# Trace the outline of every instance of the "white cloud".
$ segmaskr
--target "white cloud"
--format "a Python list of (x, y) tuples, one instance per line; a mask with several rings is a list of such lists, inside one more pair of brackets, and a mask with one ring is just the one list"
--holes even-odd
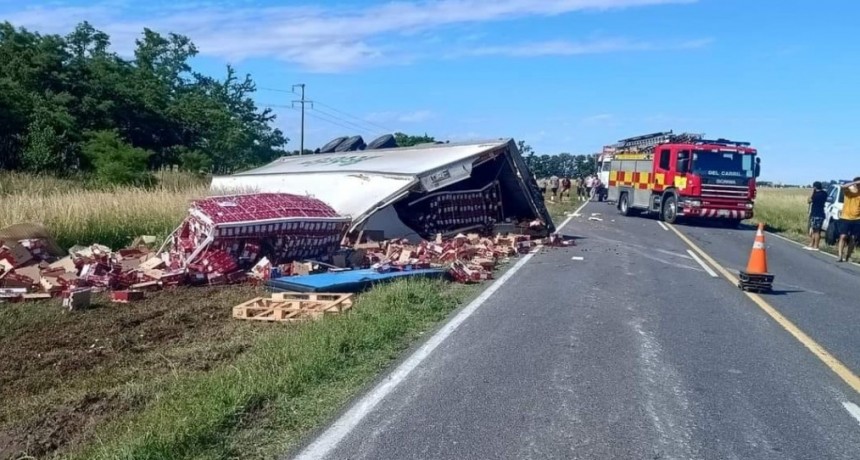
[(373, 123), (388, 124), (400, 123), (401, 124), (409, 124), (425, 122), (435, 117), (435, 114), (429, 110), (417, 110), (409, 112), (377, 112), (368, 114), (364, 117), (365, 121)]
[(611, 120), (615, 117), (611, 114), (604, 113), (598, 114), (586, 117), (582, 121), (586, 123), (592, 123), (603, 122)]
[(636, 41), (622, 38), (611, 38), (579, 42), (563, 40), (558, 40), (495, 46), (478, 47), (453, 53), (450, 57), (459, 57), (464, 55), (479, 56), (537, 57), (546, 56), (569, 56), (602, 53), (630, 51), (646, 51), (676, 49), (691, 49), (703, 47), (711, 43), (712, 39), (701, 39), (685, 41), (677, 43), (660, 43)]
[[(478, 0), (398, 1), (370, 6), (312, 7), (254, 7), (245, 2), (176, 4), (170, 5), (132, 6), (138, 3), (122, 0), (106, 0), (89, 6), (25, 6), (17, 10), (3, 12), (4, 20), (46, 33), (67, 33), (80, 21), (87, 20), (110, 34), (117, 50), (128, 54), (133, 48), (134, 40), (146, 26), (165, 33), (169, 31), (189, 35), (204, 54), (234, 61), (251, 58), (274, 58), (298, 64), (312, 71), (335, 72), (373, 65), (407, 62), (411, 57), (405, 50), (420, 37), (409, 37), (418, 32), (427, 32), (456, 26), (515, 20), (524, 18), (553, 16), (588, 10), (606, 10), (669, 4), (691, 3), (696, 0)], [(535, 53), (520, 47), (483, 47), (481, 53), (491, 55), (578, 54), (637, 48), (636, 42), (611, 41), (594, 43), (546, 42)]]
[(403, 114), (398, 118), (398, 122), (407, 123), (418, 123), (427, 121), (433, 118), (434, 114), (428, 110), (420, 110), (409, 113)]

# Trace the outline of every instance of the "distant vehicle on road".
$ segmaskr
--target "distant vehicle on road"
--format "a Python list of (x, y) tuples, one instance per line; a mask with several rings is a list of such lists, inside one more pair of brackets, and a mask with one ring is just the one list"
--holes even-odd
[(596, 156), (596, 175), (600, 180), (601, 186), (597, 192), (598, 201), (605, 201), (608, 197), (608, 193), (609, 175), (612, 163), (616, 150), (614, 146), (604, 146), (602, 152)]
[(756, 150), (746, 142), (737, 142), (724, 139), (706, 140), (703, 134), (674, 134), (670, 131), (624, 139), (614, 146), (608, 174), (608, 199), (615, 202), (622, 215), (629, 215), (636, 211), (658, 214), (663, 221), (673, 223), (685, 217), (721, 220), (730, 226), (738, 226), (742, 220), (752, 218), (756, 193), (755, 179), (760, 176), (760, 165)]
[(840, 184), (831, 184), (828, 194), (827, 204), (825, 206), (825, 219), (822, 228), (825, 233), (825, 240), (828, 245), (833, 246), (837, 244), (839, 237), (837, 227), (834, 223), (840, 219), (844, 204), (844, 194), (841, 185), (849, 181), (842, 181)]

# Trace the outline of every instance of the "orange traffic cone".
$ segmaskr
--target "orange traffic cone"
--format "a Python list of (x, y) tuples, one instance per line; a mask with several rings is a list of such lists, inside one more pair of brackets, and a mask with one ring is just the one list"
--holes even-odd
[(774, 276), (768, 273), (768, 268), (766, 251), (764, 233), (764, 223), (759, 224), (759, 225), (746, 270), (740, 272), (738, 287), (744, 291), (761, 292), (771, 292)]
[(760, 223), (757, 232), (753, 246), (750, 255), (746, 271), (749, 274), (764, 274), (768, 273), (767, 258), (764, 234), (764, 224)]

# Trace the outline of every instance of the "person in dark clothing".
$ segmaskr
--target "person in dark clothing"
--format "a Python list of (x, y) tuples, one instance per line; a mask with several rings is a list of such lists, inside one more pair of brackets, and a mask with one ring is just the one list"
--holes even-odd
[(829, 195), (823, 190), (823, 186), (821, 182), (815, 182), (813, 185), (813, 191), (808, 201), (810, 205), (809, 218), (809, 223), (810, 245), (805, 249), (816, 251), (820, 250), (820, 243), (823, 223), (825, 219), (825, 204)]

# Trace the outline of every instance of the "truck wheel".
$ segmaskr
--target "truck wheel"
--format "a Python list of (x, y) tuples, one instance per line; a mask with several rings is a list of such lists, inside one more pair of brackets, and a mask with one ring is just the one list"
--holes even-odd
[(667, 195), (664, 200), (661, 213), (661, 217), (664, 222), (671, 224), (675, 224), (678, 220), (677, 201), (675, 195)]
[(620, 195), (618, 203), (618, 209), (621, 215), (626, 216), (630, 216), (630, 211), (629, 204), (628, 193), (625, 192)]
[(837, 233), (837, 224), (836, 226), (837, 220), (831, 219), (829, 223), (828, 227), (825, 233), (825, 241), (827, 245), (831, 246), (835, 246), (838, 242), (839, 236)]

